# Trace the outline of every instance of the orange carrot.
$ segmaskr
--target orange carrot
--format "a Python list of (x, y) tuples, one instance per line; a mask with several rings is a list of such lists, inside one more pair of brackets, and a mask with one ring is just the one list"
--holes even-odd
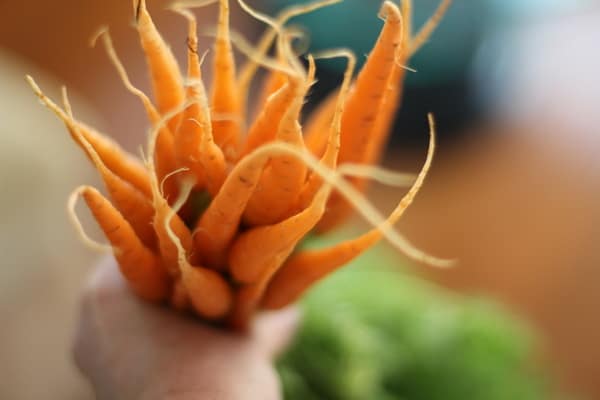
[(322, 155), (327, 145), (328, 135), (325, 134), (329, 129), (333, 120), (339, 95), (339, 92), (333, 92), (325, 98), (313, 112), (309, 116), (304, 126), (306, 147), (313, 154), (318, 157)]
[[(159, 188), (155, 176), (152, 180), (153, 201), (153, 205), (155, 212), (153, 221), (153, 225), (158, 239), (159, 248), (163, 264), (171, 276), (175, 277), (179, 276), (178, 259), (178, 250), (168, 234), (167, 228), (171, 229), (179, 238), (188, 258), (192, 255), (193, 245), (192, 235), (187, 227), (178, 215), (169, 218), (172, 212), (170, 205), (163, 196)], [(148, 164), (150, 170), (153, 171), (153, 165), (150, 161)], [(168, 217), (169, 224), (166, 223)]]
[(80, 136), (79, 140), (92, 160), (100, 174), (105, 185), (116, 208), (131, 225), (133, 229), (144, 245), (149, 248), (153, 248), (156, 242), (156, 236), (151, 223), (154, 214), (154, 210), (149, 200), (140, 192), (134, 187), (114, 174), (106, 167), (91, 145), (86, 141), (84, 137)]
[(330, 185), (325, 185), (309, 206), (299, 213), (277, 224), (254, 228), (240, 234), (233, 243), (229, 251), (228, 263), (232, 276), (241, 283), (254, 283), (265, 270), (277, 269), (293, 250), (298, 242), (311, 230), (321, 217), (325, 209), (325, 204), (330, 191)]
[[(319, 56), (322, 58), (345, 57), (348, 59), (348, 63), (336, 103), (335, 112), (328, 131), (326, 148), (320, 162), (325, 166), (332, 169), (336, 168), (340, 145), (341, 121), (345, 105), (347, 95), (349, 90), (356, 61), (354, 54), (348, 50), (343, 49), (339, 50), (331, 50)], [(310, 203), (322, 184), (323, 180), (319, 174), (312, 172), (303, 187), (299, 195), (296, 205), (292, 208), (292, 212), (296, 212), (305, 208)]]
[[(391, 129), (395, 114), (400, 104), (403, 83), (407, 68), (403, 65), (425, 42), (434, 30), (451, 3), (451, 0), (442, 0), (433, 15), (413, 38), (410, 31), (412, 24), (411, 16), (413, 3), (409, 0), (402, 0), (403, 29), (401, 45), (396, 50), (395, 61), (387, 79), (386, 88), (382, 92), (380, 104), (375, 118), (370, 129), (366, 129), (369, 139), (365, 141), (362, 150), (354, 153), (354, 159), (347, 155), (340, 154), (340, 162), (350, 161), (371, 164), (378, 162), (384, 147), (384, 144)], [(352, 212), (351, 206), (335, 192), (331, 197), (327, 213), (317, 227), (319, 232), (323, 233), (335, 227)], [(353, 179), (354, 184), (359, 190), (364, 191), (367, 184), (366, 179)], [(342, 152), (348, 148), (345, 143), (342, 143)]]
[[(274, 309), (284, 307), (295, 300), (310, 286), (318, 280), (354, 259), (368, 249), (382, 238), (381, 225), (354, 239), (348, 240), (332, 247), (319, 250), (301, 252), (291, 257), (274, 277), (266, 293), (262, 304), (263, 308)], [(388, 227), (396, 223), (410, 205), (419, 191), (430, 168), (434, 153), (435, 145), (435, 131), (433, 119), (430, 114), (429, 118), (431, 129), (429, 149), (426, 160), (419, 175), (410, 189), (384, 223)], [(412, 249), (408, 254), (411, 258), (415, 258), (427, 263), (438, 266), (448, 266), (448, 261), (435, 259), (425, 254)]]
[[(132, 84), (124, 67), (115, 50), (110, 36), (107, 29), (103, 28), (92, 38), (91, 44), (94, 45), (97, 38), (101, 37), (106, 52), (111, 62), (115, 68), (125, 87), (128, 91), (140, 99), (146, 111), (148, 117), (153, 126), (160, 126), (160, 130), (157, 137), (155, 162), (156, 166), (157, 179), (162, 182), (165, 177), (177, 168), (174, 149), (173, 136), (164, 122), (161, 122), (161, 116), (145, 93), (144, 93)], [(171, 180), (165, 183), (165, 197), (173, 202), (177, 195), (177, 182)]]
[(378, 111), (383, 98), (389, 77), (396, 60), (395, 54), (402, 41), (402, 18), (398, 7), (390, 1), (385, 1), (382, 7), (382, 13), (385, 17), (385, 23), (378, 40), (367, 61), (358, 76), (353, 89), (347, 101), (342, 119), (341, 144), (339, 156), (339, 163), (350, 162), (360, 162), (363, 151), (370, 138), (371, 127), (377, 116)]
[[(362, 162), (363, 155), (371, 138), (372, 128), (375, 122), (386, 92), (389, 77), (395, 65), (397, 49), (401, 45), (403, 32), (401, 13), (397, 6), (389, 1), (383, 3), (381, 12), (385, 17), (385, 23), (375, 46), (363, 68), (359, 74), (347, 101), (341, 123), (341, 146), (338, 159), (339, 164), (347, 162)], [(351, 210), (347, 203), (334, 191), (326, 214), (318, 226), (318, 231), (323, 232), (335, 226), (347, 217)], [(358, 189), (364, 190), (364, 180), (357, 180)]]
[[(183, 88), (183, 81), (178, 64), (170, 49), (156, 28), (147, 9), (145, 0), (133, 0), (135, 12), (136, 26), (142, 47), (144, 51), (150, 72), (153, 90), (158, 106), (159, 111), (163, 115), (177, 107), (184, 102), (185, 96)], [(182, 118), (178, 115), (170, 120), (168, 126), (171, 132), (175, 132)]]
[(304, 97), (306, 86), (305, 79), (299, 74), (294, 71), (280, 69), (275, 71), (278, 74), (285, 77), (286, 81), (282, 87), (268, 99), (264, 107), (249, 129), (241, 156), (246, 155), (261, 145), (276, 138), (279, 127), (282, 120), (287, 111), (293, 106), (294, 101), (298, 102), (298, 96)]
[[(251, 226), (272, 224), (281, 221), (286, 217), (286, 213), (295, 203), (305, 181), (307, 168), (303, 162), (295, 157), (287, 155), (282, 155), (271, 159), (262, 176), (258, 187), (251, 197), (244, 215), (244, 221)], [(276, 140), (296, 146), (300, 149), (304, 149), (304, 145), (299, 118), (305, 95), (314, 78), (315, 69), (314, 60), (309, 57), (309, 70), (305, 84), (301, 85), (301, 89), (294, 94), (294, 98), (279, 123), (276, 136)]]
[[(231, 271), (236, 279), (252, 283), (241, 287), (237, 294), (234, 308), (230, 320), (230, 325), (237, 329), (244, 330), (248, 327), (248, 322), (258, 306), (271, 279), (294, 249), (297, 244), (317, 222), (325, 210), (325, 205), (331, 189), (330, 185), (325, 185), (315, 197), (313, 203), (303, 212), (276, 225), (252, 229), (238, 238), (232, 247), (229, 258)], [(257, 246), (257, 242), (265, 245)]]
[(39, 87), (31, 77), (27, 75), (27, 80), (37, 97), (64, 122), (70, 133), (78, 145), (83, 146), (74, 132), (79, 132), (94, 149), (107, 167), (118, 176), (131, 184), (147, 196), (151, 195), (150, 183), (145, 169), (138, 160), (134, 158), (123, 150), (118, 144), (84, 124), (68, 117), (63, 110), (58, 107), (54, 102), (44, 95)]
[(108, 200), (101, 195), (97, 190), (89, 186), (82, 186), (75, 191), (70, 200), (70, 205), (74, 208), (74, 203), (78, 195), (82, 196), (113, 248), (115, 257), (123, 275), (134, 291), (142, 298), (152, 301), (161, 301), (167, 298), (169, 291), (169, 285), (168, 278), (160, 264), (160, 260), (152, 251), (145, 247), (130, 225)]
[[(270, 71), (268, 75), (263, 82), (262, 87), (259, 92), (257, 99), (258, 110), (263, 110), (269, 98), (282, 88), (288, 81), (287, 76), (279, 71)], [(279, 61), (283, 64), (285, 61), (280, 57)]]
[(217, 30), (217, 36), (215, 42), (215, 53), (213, 75), (211, 106), (213, 113), (218, 118), (213, 118), (212, 127), (215, 141), (222, 150), (227, 160), (234, 160), (237, 156), (238, 146), (241, 130), (240, 120), (241, 116), (239, 92), (236, 83), (235, 63), (231, 45), (229, 29), (229, 0), (219, 0), (219, 14)]
[(240, 160), (228, 175), (221, 189), (211, 202), (197, 223), (193, 235), (195, 248), (202, 257), (202, 261), (205, 265), (216, 268), (223, 268), (226, 262), (225, 253), (240, 224), (240, 219), (250, 197), (255, 189), (264, 167), (270, 157), (270, 153), (263, 149), (259, 149)]
[(224, 155), (220, 148), (215, 144), (212, 132), (211, 119), (205, 87), (202, 81), (201, 62), (198, 56), (198, 42), (196, 32), (196, 20), (192, 13), (186, 10), (176, 10), (189, 20), (188, 36), (188, 85), (186, 93), (187, 101), (192, 102), (183, 113), (183, 121), (175, 136), (177, 154), (180, 164), (190, 169), (193, 176), (197, 179), (197, 183), (204, 183), (209, 193), (213, 196), (218, 192), (226, 176), (226, 163)]
[(177, 219), (176, 211), (182, 206), (190, 192), (192, 185), (188, 185), (182, 192), (182, 194), (171, 210), (170, 208), (161, 224), (176, 252), (180, 282), (177, 286), (179, 290), (186, 293), (180, 293), (173, 299), (184, 307), (188, 300), (199, 315), (209, 319), (218, 319), (224, 316), (230, 310), (233, 300), (232, 289), (222, 276), (217, 272), (203, 267), (190, 265), (189, 254), (181, 240), (182, 236), (187, 239), (187, 234), (183, 236), (175, 230), (177, 225), (173, 226), (173, 221)]

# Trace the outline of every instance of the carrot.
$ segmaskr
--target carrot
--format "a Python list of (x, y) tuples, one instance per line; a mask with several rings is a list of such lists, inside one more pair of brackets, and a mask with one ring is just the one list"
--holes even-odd
[[(376, 117), (372, 122), (372, 127), (368, 130), (369, 140), (365, 142), (362, 151), (356, 153), (351, 161), (369, 164), (377, 163), (383, 150), (384, 144), (391, 129), (395, 114), (400, 104), (402, 92), (402, 86), (407, 68), (403, 64), (424, 44), (435, 28), (450, 5), (451, 0), (442, 0), (432, 17), (427, 21), (413, 39), (411, 35), (412, 18), (411, 20), (412, 4), (411, 0), (403, 0), (402, 7), (403, 22), (402, 45), (396, 49), (395, 60), (387, 80), (386, 88), (382, 93), (380, 105)], [(348, 203), (335, 192), (331, 197), (328, 211), (316, 229), (322, 234), (335, 227), (348, 216), (352, 210)], [(359, 190), (364, 191), (368, 182), (364, 179), (355, 179), (354, 184)], [(348, 161), (348, 156), (340, 155), (340, 162)], [(343, 143), (342, 151), (347, 148)]]
[[(304, 79), (296, 73), (292, 71), (280, 70), (275, 70), (273, 75), (277, 80), (281, 77), (283, 83), (281, 87), (276, 90), (273, 95), (268, 98), (254, 122), (249, 128), (240, 157), (244, 156), (263, 144), (267, 142), (275, 139), (279, 124), (287, 110), (298, 95), (302, 94), (304, 87)], [(286, 61), (277, 60), (284, 66)], [(280, 85), (277, 81), (274, 85)]]
[[(173, 209), (169, 209), (164, 219), (161, 223), (161, 230), (165, 231), (171, 243), (175, 247), (181, 284), (178, 289), (186, 294), (180, 293), (173, 299), (178, 305), (185, 306), (188, 299), (195, 310), (200, 316), (209, 319), (215, 319), (222, 318), (230, 310), (233, 300), (232, 289), (220, 274), (212, 270), (198, 266), (192, 266), (189, 261), (189, 252), (182, 243), (182, 234), (176, 231), (178, 224), (173, 224), (177, 219), (176, 210), (182, 206), (190, 192), (192, 185), (188, 185), (182, 192), (181, 198), (175, 203)], [(187, 235), (183, 236), (187, 241)]]
[[(263, 80), (254, 105), (258, 110), (262, 110), (266, 104), (268, 99), (280, 89), (288, 82), (288, 76), (280, 70), (270, 70), (267, 75)], [(299, 38), (304, 40), (306, 42), (305, 32), (301, 31), (297, 29), (287, 28), (284, 33), (292, 40)], [(284, 52), (283, 54), (281, 46), (278, 46), (277, 55), (277, 61), (283, 65), (287, 64)], [(295, 54), (302, 54), (301, 51), (296, 50)]]
[(233, 243), (229, 251), (228, 263), (231, 274), (239, 283), (252, 283), (256, 281), (263, 271), (278, 268), (291, 252), (299, 241), (308, 233), (321, 217), (325, 209), (325, 204), (330, 191), (330, 186), (326, 185), (319, 191), (319, 195), (315, 196), (311, 204), (301, 212), (277, 224), (253, 228), (240, 234)]
[(362, 151), (369, 140), (370, 127), (375, 119), (385, 91), (388, 79), (395, 62), (395, 53), (402, 40), (402, 18), (398, 7), (389, 1), (383, 3), (381, 12), (385, 17), (385, 23), (378, 40), (366, 63), (357, 78), (353, 89), (347, 100), (344, 113), (342, 117), (341, 146), (339, 157), (340, 164), (346, 162), (360, 162)]
[(274, 140), (277, 132), (278, 122), (282, 119), (287, 107), (294, 99), (294, 95), (297, 93), (300, 82), (295, 78), (288, 82), (268, 99), (265, 105), (249, 129), (244, 145), (243, 149), (240, 156), (243, 157), (268, 141)]
[[(328, 168), (336, 169), (337, 161), (340, 145), (341, 121), (345, 105), (347, 95), (349, 90), (356, 61), (354, 54), (348, 50), (342, 49), (340, 50), (331, 50), (319, 56), (322, 58), (347, 57), (348, 63), (336, 103), (335, 113), (329, 129), (329, 135), (327, 135), (327, 146), (321, 159), (321, 163)], [(317, 174), (313, 172), (309, 177), (303, 187), (298, 198), (297, 203), (293, 209), (296, 212), (305, 208), (312, 200), (322, 183), (322, 178)]]
[[(244, 215), (244, 221), (253, 226), (271, 224), (281, 221), (286, 217), (286, 213), (296, 201), (306, 178), (307, 166), (299, 159), (286, 155), (271, 158), (262, 176), (258, 187), (251, 197)], [(304, 149), (304, 145), (299, 118), (305, 95), (314, 78), (315, 69), (314, 60), (309, 57), (309, 69), (305, 84), (294, 95), (293, 102), (289, 105), (278, 126), (276, 140), (294, 145), (300, 149)]]
[(333, 120), (339, 96), (339, 92), (335, 91), (326, 97), (313, 112), (309, 115), (307, 120), (304, 124), (305, 138), (305, 143), (310, 152), (316, 156), (320, 157), (323, 153), (327, 145), (328, 136), (323, 132), (327, 132)]
[(123, 275), (136, 294), (149, 301), (163, 301), (169, 294), (169, 283), (168, 278), (161, 266), (159, 258), (149, 249), (145, 247), (130, 225), (113, 205), (95, 189), (89, 186), (81, 186), (73, 193), (69, 201), (69, 209), (73, 212), (76, 200), (79, 195), (83, 197), (94, 217), (108, 239), (112, 246), (114, 254)]
[[(145, 93), (144, 93), (132, 84), (125, 69), (114, 48), (108, 29), (102, 27), (91, 40), (91, 45), (94, 46), (97, 39), (101, 37), (106, 52), (111, 62), (115, 68), (125, 87), (128, 91), (140, 99), (143, 105), (149, 119), (152, 124), (161, 126), (160, 130), (158, 134), (156, 146), (157, 148), (155, 160), (157, 175), (160, 182), (167, 175), (177, 168), (176, 163), (173, 139), (173, 135), (164, 123), (161, 124), (161, 116)], [(172, 199), (176, 198), (177, 192), (176, 182), (172, 180), (166, 183), (165, 188), (165, 197)]]
[(79, 146), (83, 147), (75, 132), (80, 132), (82, 137), (93, 147), (106, 166), (118, 176), (131, 184), (149, 197), (151, 193), (150, 184), (146, 171), (139, 161), (127, 153), (116, 143), (108, 138), (82, 123), (69, 118), (55, 103), (46, 96), (43, 93), (32, 77), (28, 75), (26, 78), (33, 91), (42, 102), (46, 106), (58, 116), (65, 124), (74, 140)]
[[(331, 186), (325, 184), (320, 190), (309, 207), (302, 212), (278, 224), (270, 226), (255, 228), (241, 235), (232, 246), (229, 258), (231, 272), (236, 279), (251, 283), (240, 288), (236, 297), (236, 302), (230, 320), (230, 325), (241, 330), (246, 329), (251, 316), (258, 306), (270, 280), (293, 250), (299, 241), (312, 229), (324, 212), (327, 199), (331, 190)], [(264, 244), (257, 247), (257, 243)]]
[(175, 10), (188, 19), (189, 23), (188, 32), (188, 78), (186, 94), (187, 100), (192, 103), (184, 110), (182, 123), (175, 136), (177, 154), (180, 164), (190, 169), (193, 176), (199, 181), (204, 183), (211, 196), (215, 196), (225, 179), (227, 166), (224, 155), (220, 148), (215, 144), (212, 132), (211, 119), (205, 87), (202, 81), (201, 62), (198, 56), (198, 42), (196, 32), (196, 20), (192, 13), (186, 10)]
[[(362, 162), (364, 152), (371, 138), (372, 127), (377, 118), (387, 86), (389, 77), (395, 64), (397, 48), (401, 45), (403, 32), (402, 17), (399, 8), (390, 1), (386, 1), (382, 6), (381, 13), (385, 18), (385, 23), (376, 44), (367, 61), (357, 77), (352, 90), (346, 103), (341, 122), (341, 145), (338, 158), (338, 163), (353, 162)], [(328, 210), (317, 228), (319, 232), (327, 231), (338, 224), (347, 217), (351, 210), (349, 206), (335, 191), (330, 200)], [(325, 122), (330, 111), (331, 103), (326, 102), (322, 117)], [(364, 181), (360, 180), (356, 182), (359, 191), (364, 189)], [(316, 143), (315, 147), (321, 146), (320, 142)]]
[(221, 189), (213, 199), (197, 223), (193, 233), (195, 248), (201, 256), (203, 264), (216, 268), (224, 268), (226, 251), (239, 226), (242, 215), (249, 199), (257, 185), (264, 167), (270, 157), (270, 153), (262, 148), (250, 154), (237, 163), (226, 179)]
[(239, 91), (236, 85), (236, 78), (235, 63), (231, 45), (229, 27), (229, 0), (219, 0), (219, 14), (217, 30), (217, 36), (215, 42), (215, 52), (211, 104), (212, 113), (220, 118), (213, 118), (212, 127), (215, 141), (222, 150), (227, 160), (234, 160), (237, 156), (238, 147), (241, 131), (240, 119), (241, 117)]
[[(389, 79), (383, 102), (374, 125), (373, 132), (365, 153), (361, 162), (368, 164), (378, 163), (387, 136), (387, 132), (390, 132), (395, 114), (400, 105), (403, 89), (402, 85), (408, 68), (403, 65), (422, 45), (424, 45), (439, 23), (451, 4), (452, 0), (442, 0), (436, 9), (434, 13), (420, 29), (418, 33), (413, 37), (411, 34), (411, 23), (410, 18), (405, 17), (405, 30), (403, 37), (405, 42), (401, 48)], [(410, 0), (405, 0), (402, 4), (402, 12), (404, 16), (411, 16), (412, 4)]]
[[(154, 210), (148, 199), (139, 191), (134, 187), (114, 174), (107, 168), (91, 145), (86, 141), (84, 137), (79, 136), (79, 140), (98, 170), (114, 204), (116, 208), (132, 226), (132, 228), (143, 244), (149, 248), (153, 248), (156, 242), (156, 236), (151, 223), (154, 214)], [(75, 135), (80, 135), (78, 131)]]
[[(136, 24), (136, 28), (139, 34), (140, 42), (145, 54), (151, 77), (153, 91), (158, 105), (158, 109), (162, 115), (174, 109), (184, 102), (185, 96), (183, 88), (183, 79), (177, 62), (170, 49), (156, 28), (147, 9), (145, 0), (133, 0)], [(176, 115), (169, 122), (168, 126), (171, 132), (176, 131), (181, 119), (181, 115)]]
[[(153, 224), (158, 238), (159, 250), (165, 266), (172, 276), (178, 276), (178, 253), (177, 249), (169, 237), (165, 224), (167, 217), (171, 211), (171, 207), (157, 189), (152, 199), (155, 211), (154, 220)], [(193, 246), (193, 242), (191, 233), (185, 224), (179, 216), (175, 215), (170, 221), (169, 228), (173, 230), (181, 240), (182, 245), (186, 252), (187, 257), (192, 256)]]
[[(382, 237), (381, 225), (356, 238), (341, 243), (329, 248), (318, 250), (300, 252), (290, 258), (274, 277), (268, 288), (261, 306), (268, 309), (281, 308), (296, 300), (306, 289), (318, 280), (354, 259), (379, 241)], [(430, 114), (429, 119), (431, 128), (429, 148), (426, 160), (419, 175), (410, 189), (383, 224), (390, 227), (396, 223), (410, 205), (421, 188), (431, 166), (435, 147), (435, 131), (433, 118)], [(444, 267), (450, 265), (448, 261), (435, 259), (417, 251), (410, 251), (409, 256), (429, 264)]]
[(301, 73), (302, 67), (298, 65), (297, 61), (291, 61), (291, 49), (289, 48), (288, 33), (264, 16), (249, 8), (246, 4), (242, 2), (243, 7), (257, 19), (264, 20), (273, 25), (276, 30), (280, 33), (279, 48), (280, 55), (277, 61), (270, 59), (258, 50), (254, 49), (240, 36), (233, 36), (233, 42), (237, 48), (249, 58), (255, 61), (257, 65), (261, 65), (286, 77), (288, 83), (275, 94), (267, 103), (249, 129), (239, 158), (243, 157), (264, 143), (275, 139), (280, 122), (287, 109), (291, 106), (296, 96), (305, 90), (305, 79)]
[[(153, 222), (154, 227), (158, 240), (158, 246), (164, 266), (171, 276), (175, 277), (179, 276), (178, 261), (178, 249), (172, 241), (168, 233), (167, 227), (165, 222), (172, 212), (170, 205), (164, 197), (159, 186), (155, 173), (154, 156), (157, 135), (154, 134), (161, 127), (156, 127), (149, 138), (148, 149), (148, 159), (146, 162), (151, 178), (152, 200), (155, 212)], [(169, 228), (177, 234), (186, 253), (187, 258), (191, 256), (193, 247), (192, 234), (178, 215), (169, 218)], [(183, 185), (184, 189), (191, 185)], [(170, 176), (165, 177), (167, 180)], [(180, 171), (175, 171), (174, 174)]]
[[(257, 97), (257, 103), (258, 110), (263, 110), (267, 103), (269, 98), (285, 86), (288, 81), (287, 76), (279, 71), (270, 71), (268, 76), (264, 80), (261, 88)], [(283, 64), (285, 62), (280, 55), (279, 58), (279, 62)]]

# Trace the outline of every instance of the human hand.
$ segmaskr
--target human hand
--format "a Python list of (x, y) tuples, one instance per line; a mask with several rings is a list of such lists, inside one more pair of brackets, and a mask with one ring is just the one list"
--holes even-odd
[(91, 382), (98, 400), (112, 399), (142, 400), (167, 399), (185, 400), (190, 399), (230, 400), (245, 399), (275, 400), (281, 398), (277, 375), (272, 365), (272, 359), (290, 340), (298, 319), (297, 311), (292, 309), (275, 313), (267, 313), (258, 317), (250, 333), (243, 335), (223, 331), (207, 326), (196, 320), (179, 315), (171, 310), (147, 304), (135, 297), (122, 279), (114, 260), (110, 258), (103, 261), (94, 274), (84, 293), (74, 347), (75, 362), (82, 372)]

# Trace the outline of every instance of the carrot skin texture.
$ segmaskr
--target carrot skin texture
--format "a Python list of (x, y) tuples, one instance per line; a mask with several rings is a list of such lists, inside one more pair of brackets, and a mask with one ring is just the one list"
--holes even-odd
[[(165, 267), (171, 276), (176, 277), (180, 276), (178, 250), (168, 235), (165, 225), (165, 221), (169, 218), (171, 211), (170, 207), (166, 200), (157, 194), (154, 200), (154, 207), (156, 211), (154, 218), (154, 226), (158, 239), (158, 245), (163, 263)], [(169, 224), (172, 230), (181, 242), (186, 254), (187, 258), (191, 257), (193, 250), (193, 242), (191, 233), (179, 216), (176, 214), (171, 217)]]
[(255, 121), (249, 129), (247, 137), (241, 155), (243, 157), (261, 145), (275, 139), (279, 124), (291, 102), (293, 101), (298, 82), (292, 80), (286, 84), (276, 92), (266, 101), (265, 106), (261, 111)]
[(195, 248), (201, 256), (202, 263), (213, 268), (224, 269), (226, 262), (226, 252), (239, 227), (242, 215), (250, 197), (255, 189), (264, 167), (268, 160), (268, 156), (255, 157), (251, 154), (240, 161), (228, 175), (221, 189), (197, 223), (193, 235)]
[(226, 160), (234, 160), (237, 156), (241, 130), (240, 121), (241, 116), (240, 101), (237, 85), (235, 63), (230, 39), (229, 26), (229, 5), (228, 0), (219, 0), (219, 16), (215, 49), (211, 103), (211, 108), (214, 114), (226, 119), (212, 121), (212, 127), (215, 143), (223, 150)]
[(160, 263), (159, 258), (141, 242), (129, 224), (112, 204), (95, 189), (91, 187), (84, 187), (81, 194), (98, 223), (115, 250), (114, 254), (123, 275), (136, 294), (145, 299), (154, 302), (166, 299), (170, 291), (168, 278)]
[(309, 116), (307, 121), (305, 124), (305, 143), (308, 150), (315, 156), (320, 157), (325, 150), (327, 143), (327, 137), (326, 133), (328, 131), (333, 119), (335, 111), (337, 99), (337, 93), (332, 93), (327, 97), (325, 98), (313, 113)]
[[(145, 0), (136, 0), (136, 27), (138, 31), (142, 47), (144, 51), (150, 72), (153, 90), (157, 103), (159, 112), (163, 115), (175, 109), (183, 103), (185, 96), (183, 88), (183, 79), (177, 62), (174, 56), (155, 26), (147, 9)], [(181, 116), (176, 116), (169, 121), (168, 126), (171, 132), (176, 130), (181, 120)]]
[(188, 66), (187, 77), (189, 82), (186, 91), (186, 100), (192, 103), (184, 110), (181, 124), (175, 135), (175, 140), (178, 160), (181, 166), (189, 168), (190, 172), (184, 175), (192, 175), (196, 180), (196, 191), (205, 188), (214, 197), (225, 179), (227, 166), (224, 155), (220, 148), (215, 144), (212, 131), (210, 112), (205, 88), (202, 79), (201, 64), (198, 54), (198, 42), (196, 34), (196, 21), (192, 13), (183, 13), (189, 20), (188, 33)]
[[(154, 210), (150, 201), (140, 192), (134, 187), (110, 171), (103, 163), (87, 142), (84, 146), (99, 172), (113, 202), (116, 208), (131, 225), (136, 234), (147, 248), (153, 248), (156, 243), (156, 235), (151, 223), (154, 214)], [(82, 141), (86, 140), (81, 138)]]
[(189, 301), (196, 312), (201, 316), (208, 319), (219, 319), (224, 317), (231, 309), (233, 302), (233, 292), (231, 288), (224, 278), (216, 271), (203, 267), (193, 266), (185, 262), (180, 264), (181, 272), (181, 279), (188, 295)]
[(261, 307), (265, 309), (280, 309), (295, 301), (310, 287), (319, 280), (346, 264), (376, 243), (382, 237), (377, 231), (369, 233), (367, 237), (362, 237), (341, 243), (335, 247), (319, 250), (302, 252), (291, 256), (273, 278), (261, 303)]
[[(251, 226), (272, 224), (285, 220), (288, 211), (295, 203), (302, 189), (307, 173), (307, 167), (301, 160), (289, 155), (279, 155), (271, 158), (269, 164), (264, 171), (257, 189), (251, 197), (244, 214), (244, 221)], [(288, 88), (293, 92), (290, 96), (292, 100), (285, 110), (278, 124), (275, 140), (290, 144), (302, 150), (305, 148), (302, 130), (299, 120), (304, 98), (314, 78), (315, 70), (314, 59), (309, 58), (309, 70), (307, 76), (290, 76), (288, 85), (281, 90)]]
[[(397, 6), (387, 0), (381, 8), (386, 14), (386, 21), (375, 46), (358, 76), (347, 101), (341, 123), (341, 145), (338, 160), (339, 164), (348, 162), (357, 163), (363, 163), (368, 153), (373, 154), (379, 153), (381, 149), (375, 149), (369, 142), (375, 142), (381, 148), (389, 130), (375, 129), (379, 112), (384, 102), (390, 80), (397, 62), (397, 53), (403, 42), (404, 33), (401, 13)], [(316, 229), (322, 233), (332, 229), (348, 217), (351, 211), (349, 204), (334, 192), (330, 200), (328, 210)], [(364, 191), (366, 184), (365, 179), (352, 179), (353, 183), (359, 190)], [(382, 136), (378, 138), (374, 137), (375, 133)]]
[[(329, 186), (324, 186), (315, 197), (310, 206), (299, 214), (290, 218), (283, 222), (273, 226), (256, 228), (241, 236), (232, 247), (229, 259), (231, 271), (235, 278), (250, 283), (241, 287), (238, 291), (234, 307), (228, 323), (235, 329), (246, 330), (252, 316), (257, 309), (272, 278), (292, 252), (297, 244), (315, 225), (325, 210), (325, 205), (331, 189)], [(271, 248), (258, 249), (257, 243), (271, 244)]]

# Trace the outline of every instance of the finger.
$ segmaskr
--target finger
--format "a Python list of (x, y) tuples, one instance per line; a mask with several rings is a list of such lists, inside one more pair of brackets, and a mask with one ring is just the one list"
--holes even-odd
[(257, 317), (253, 327), (252, 334), (261, 352), (271, 359), (278, 356), (292, 341), (299, 324), (301, 314), (298, 307), (293, 306), (282, 310), (270, 312), (263, 312)]

